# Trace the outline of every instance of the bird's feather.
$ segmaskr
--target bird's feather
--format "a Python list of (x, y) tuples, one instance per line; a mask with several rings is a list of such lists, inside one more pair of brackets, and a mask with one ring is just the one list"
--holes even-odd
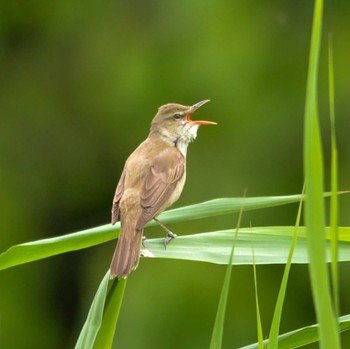
[(185, 180), (185, 164), (184, 157), (176, 147), (165, 147), (154, 160), (146, 176), (142, 190), (140, 194), (140, 202), (143, 209), (137, 224), (137, 229), (142, 229), (144, 225), (162, 211), (171, 205), (173, 202), (177, 200), (182, 191), (183, 183)]
[(120, 210), (119, 206), (120, 200), (124, 192), (125, 183), (126, 169), (124, 168), (120, 179), (118, 183), (113, 201), (112, 212), (112, 224), (114, 224), (120, 220)]

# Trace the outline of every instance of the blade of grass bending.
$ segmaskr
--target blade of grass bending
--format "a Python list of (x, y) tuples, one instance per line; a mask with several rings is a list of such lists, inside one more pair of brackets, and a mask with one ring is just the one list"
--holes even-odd
[[(252, 238), (252, 250), (253, 268), (254, 284), (255, 298), (256, 306), (257, 326), (258, 345), (258, 349), (264, 349), (264, 345), (263, 334), (261, 318), (258, 294), (257, 280), (256, 265), (255, 260), (254, 245), (254, 241)], [(253, 233), (252, 236), (253, 238)]]
[(222, 341), (224, 324), (225, 314), (227, 302), (230, 283), (232, 271), (232, 265), (234, 253), (235, 246), (238, 232), (240, 225), (243, 212), (243, 206), (241, 206), (240, 212), (235, 233), (228, 263), (226, 270), (224, 281), (221, 293), (218, 307), (215, 321), (210, 344), (210, 349), (220, 349), (222, 346)]
[(304, 167), (306, 187), (305, 217), (307, 233), (308, 252), (310, 260), (309, 266), (311, 281), (311, 285), (316, 314), (319, 325), (320, 348), (326, 349), (330, 348), (335, 349), (340, 348), (340, 341), (331, 300), (329, 279), (326, 266), (325, 251), (325, 240), (324, 236), (325, 228), (323, 193), (323, 162), (317, 106), (317, 75), (318, 71), (323, 9), (323, 0), (316, 0), (315, 2), (309, 62), (305, 111), (304, 152)]
[[(288, 195), (284, 196), (253, 197), (225, 198), (214, 199), (197, 204), (181, 207), (163, 212), (159, 217), (162, 222), (167, 223), (199, 219), (215, 216), (230, 214), (235, 212), (239, 212), (243, 204), (245, 212), (246, 211), (272, 207), (278, 206), (290, 203), (294, 203), (300, 201), (300, 195)], [(151, 220), (150, 225), (155, 225), (155, 222)], [(329, 195), (327, 192), (325, 195)]]
[[(94, 228), (88, 229), (78, 232), (57, 237), (39, 240), (13, 246), (4, 252), (0, 254), (0, 270), (27, 263), (67, 252), (83, 249), (115, 239), (118, 235), (120, 224), (117, 223), (113, 226), (109, 224)], [(235, 212), (239, 212), (239, 208), (242, 204), (242, 198), (222, 198), (163, 212), (160, 216), (161, 221), (165, 223), (185, 221), (185, 220), (206, 218)], [(246, 198), (246, 203), (245, 210), (249, 210), (265, 208), (297, 202), (300, 200), (300, 195), (288, 195), (290, 196)], [(147, 226), (155, 225), (156, 223), (152, 221)], [(338, 194), (344, 194), (349, 192), (341, 192)], [(324, 196), (329, 196), (329, 193), (325, 193)]]
[(333, 51), (332, 38), (329, 34), (328, 41), (328, 55), (329, 63), (328, 61), (329, 75), (329, 97), (330, 117), (331, 139), (331, 190), (330, 213), (331, 240), (332, 262), (331, 266), (332, 274), (332, 286), (335, 312), (337, 317), (339, 314), (339, 301), (338, 278), (338, 265), (337, 261), (338, 255), (338, 198), (337, 192), (338, 188), (338, 155), (336, 142), (335, 121), (335, 110), (334, 87), (334, 74)]
[[(232, 246), (232, 230), (224, 230), (219, 231), (179, 236), (166, 251), (161, 239), (147, 239), (145, 246), (155, 258), (162, 258), (183, 259), (208, 262), (222, 264), (227, 264), (229, 252)], [(284, 263), (288, 252), (284, 253), (289, 246), (287, 237), (293, 235), (294, 227), (282, 226), (274, 227), (260, 227), (252, 228), (255, 235), (255, 249), (258, 250), (256, 264)], [(5, 269), (17, 265), (16, 262), (22, 264), (42, 258), (49, 257), (48, 253), (59, 254), (58, 250), (61, 246), (56, 246), (54, 242), (49, 242), (50, 247), (47, 247), (45, 241), (41, 240), (36, 242), (35, 246), (30, 245), (26, 246), (22, 245), (20, 250), (25, 251), (24, 255), (17, 256), (21, 253), (17, 248), (19, 245), (13, 247), (1, 256), (3, 257), (0, 269)], [(249, 228), (241, 228), (239, 231), (239, 238), (238, 243), (240, 248), (240, 252), (235, 260), (235, 264), (252, 264), (251, 249), (251, 240)], [(350, 251), (349, 247), (350, 237), (350, 227), (338, 227), (338, 242), (339, 251), (338, 261), (350, 261)], [(306, 249), (305, 242), (305, 228), (301, 227), (299, 231), (299, 242), (297, 248), (296, 255), (293, 259), (293, 263), (308, 263), (305, 253)], [(326, 229), (326, 238), (330, 240), (329, 230)], [(44, 250), (45, 257), (42, 256), (40, 249)], [(249, 239), (249, 246), (247, 246), (247, 239)], [(104, 235), (103, 230), (99, 234)], [(200, 251), (204, 248), (209, 250)], [(31, 252), (35, 256), (30, 256)], [(58, 241), (57, 244), (61, 245)]]
[[(162, 239), (147, 239), (144, 243), (146, 249), (145, 258), (160, 258), (189, 260), (201, 262), (208, 262), (218, 264), (227, 264), (232, 248), (232, 237), (234, 230), (227, 230), (183, 236), (178, 236), (165, 251)], [(245, 265), (252, 265), (251, 238), (254, 233), (254, 242), (255, 264), (285, 264), (290, 249), (291, 239), (295, 231), (295, 227), (268, 227), (240, 228), (236, 241), (234, 264)], [(304, 227), (300, 227), (298, 233), (298, 242), (293, 257), (293, 263), (309, 264), (307, 244)], [(339, 227), (339, 236), (343, 241), (339, 242), (339, 261), (350, 261), (350, 227)], [(331, 262), (330, 246), (327, 242), (327, 262)]]
[(78, 232), (61, 236), (34, 241), (13, 246), (4, 252), (0, 254), (0, 270), (27, 263), (49, 257), (67, 252), (83, 249), (111, 240), (117, 236), (117, 233), (120, 227), (119, 222), (114, 226), (109, 224), (94, 228), (88, 229)]
[[(289, 275), (290, 270), (293, 256), (297, 242), (298, 236), (298, 232), (302, 211), (302, 199), (299, 204), (296, 221), (294, 234), (288, 257), (283, 276), (277, 300), (270, 331), (268, 345), (268, 349), (277, 349), (279, 345), (278, 340), (279, 330), (281, 321), (282, 313), (283, 306), (286, 292)], [(302, 192), (304, 195), (305, 187), (305, 183)]]
[[(279, 341), (279, 349), (291, 349), (303, 347), (309, 344), (316, 343), (319, 339), (319, 325), (315, 324), (314, 325), (308, 326), (283, 334), (278, 337)], [(350, 331), (350, 314), (338, 317), (339, 327), (339, 331)], [(259, 349), (259, 343), (255, 343), (239, 348), (240, 349)], [(268, 340), (264, 340), (264, 344), (267, 344)]]
[(95, 341), (102, 322), (103, 316), (104, 307), (107, 293), (109, 278), (109, 270), (105, 275), (100, 284), (90, 308), (87, 318), (81, 331), (79, 337), (75, 346), (75, 349), (93, 349)]
[(104, 310), (103, 318), (102, 323), (95, 342), (94, 349), (107, 349), (112, 347), (115, 330), (117, 322), (119, 315), (127, 280), (122, 278), (121, 280), (114, 279), (112, 284), (108, 292), (106, 303)]

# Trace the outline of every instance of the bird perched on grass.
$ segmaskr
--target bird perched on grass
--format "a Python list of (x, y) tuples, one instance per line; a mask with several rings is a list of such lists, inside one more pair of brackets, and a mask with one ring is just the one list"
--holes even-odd
[(165, 240), (165, 245), (175, 236), (156, 218), (159, 214), (174, 203), (179, 197), (183, 189), (186, 177), (186, 156), (189, 143), (195, 139), (200, 125), (215, 125), (215, 122), (205, 121), (193, 121), (190, 117), (195, 111), (210, 100), (205, 100), (190, 106), (186, 106), (172, 103), (161, 106), (151, 124), (150, 132), (148, 136), (127, 159), (115, 193), (112, 209), (112, 224), (121, 221), (121, 230), (111, 264), (110, 271), (110, 278), (119, 277), (127, 277), (131, 271), (135, 269), (139, 262), (144, 225), (154, 218), (161, 226), (167, 230), (168, 234)]

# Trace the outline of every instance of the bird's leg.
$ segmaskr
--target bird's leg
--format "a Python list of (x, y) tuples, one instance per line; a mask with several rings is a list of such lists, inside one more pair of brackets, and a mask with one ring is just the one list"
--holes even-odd
[(154, 217), (153, 219), (167, 232), (167, 236), (165, 238), (163, 242), (165, 248), (166, 250), (166, 247), (171, 240), (177, 236), (177, 235), (172, 232), (161, 222), (156, 218)]

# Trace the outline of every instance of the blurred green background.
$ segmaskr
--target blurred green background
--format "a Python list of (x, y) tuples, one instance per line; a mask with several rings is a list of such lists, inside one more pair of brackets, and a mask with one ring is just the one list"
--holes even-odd
[[(65, 0), (52, 2), (38, 1), (3, 1), (0, 6), (0, 252), (15, 244), (60, 235), (108, 223), (113, 195), (126, 158), (147, 135), (151, 119), (160, 105), (171, 102), (190, 105), (203, 99), (212, 100), (198, 112), (197, 117), (219, 122), (217, 127), (201, 127), (197, 140), (189, 148), (187, 184), (176, 207), (220, 197), (242, 196), (246, 188), (248, 196), (279, 195), (300, 193), (303, 184), (302, 149), (304, 101), (313, 7), (313, 1), (147, 1), (95, 1)], [(109, 265), (115, 245), (114, 241), (93, 248), (63, 255), (3, 271), (0, 275), (0, 348), (73, 348), (94, 294)], [(119, 348), (208, 348), (225, 270), (224, 266), (176, 261), (142, 260), (138, 269), (129, 278), (115, 341)], [(340, 189), (349, 189), (350, 153), (349, 121), (350, 1), (328, 1), (325, 8), (324, 31), (320, 70), (320, 109), (326, 169), (325, 186), (329, 189), (329, 131), (327, 89), (327, 34), (333, 32), (335, 66), (336, 118), (340, 167)], [(252, 267), (234, 267), (224, 335), (224, 348), (234, 348), (257, 341)], [(282, 320), (281, 333), (315, 322), (307, 266), (293, 266)], [(259, 266), (258, 271), (260, 301), (264, 330), (267, 337), (283, 266)], [(242, 226), (294, 225), (297, 205), (244, 213)], [(179, 235), (235, 227), (237, 215), (173, 225), (172, 229)], [(350, 313), (350, 298), (345, 294), (348, 262), (341, 265), (341, 314)], [(350, 198), (340, 199), (340, 225), (350, 225)], [(148, 237), (164, 236), (160, 228), (149, 228), (145, 233)], [(343, 344), (350, 346), (350, 335), (343, 335)]]

